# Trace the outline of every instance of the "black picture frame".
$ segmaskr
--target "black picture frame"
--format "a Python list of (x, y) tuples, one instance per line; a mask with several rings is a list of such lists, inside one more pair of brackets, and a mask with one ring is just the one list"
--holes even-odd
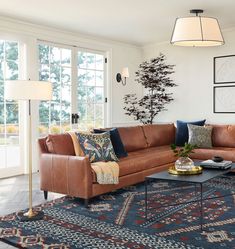
[[(235, 101), (234, 104), (234, 111), (228, 111), (230, 110), (226, 111), (227, 110), (223, 111), (220, 111), (216, 110), (216, 106), (217, 102), (216, 104), (217, 96), (215, 95), (220, 94), (215, 90), (220, 89), (224, 89), (222, 88), (226, 89), (229, 88), (227, 92), (229, 94), (231, 94), (231, 88), (233, 88), (235, 94), (235, 85), (227, 85), (225, 86), (214, 86), (213, 89), (213, 113), (228, 114), (234, 114), (235, 112)], [(224, 98), (227, 102), (228, 100), (228, 98)], [(231, 98), (235, 99), (234, 97)], [(221, 97), (223, 98), (223, 96)], [(226, 107), (225, 108), (226, 110)]]
[[(214, 84), (235, 84), (235, 59), (235, 55), (226, 55), (222, 56), (218, 56), (213, 58), (213, 80)], [(228, 73), (230, 72), (234, 72), (234, 77), (232, 77), (233, 79), (231, 80), (217, 81), (217, 62), (219, 62), (219, 60), (225, 59), (228, 58), (228, 63), (229, 65), (229, 60), (233, 59), (234, 61), (230, 61), (234, 63), (234, 70), (229, 70), (229, 69), (225, 67), (225, 70), (224, 75), (226, 75), (226, 70), (228, 70), (228, 71), (227, 74), (229, 75)]]

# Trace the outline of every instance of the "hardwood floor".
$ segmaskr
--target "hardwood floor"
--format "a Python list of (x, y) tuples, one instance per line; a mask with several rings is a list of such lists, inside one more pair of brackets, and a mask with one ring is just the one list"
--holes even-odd
[[(13, 177), (4, 179), (0, 179), (0, 216), (6, 215), (20, 210), (28, 208), (28, 175), (23, 175), (21, 176)], [(40, 204), (45, 202), (43, 192), (39, 188), (39, 174), (33, 174), (33, 206)], [(52, 193), (48, 193), (48, 200), (50, 200), (61, 197), (63, 195)], [(0, 249), (6, 249), (15, 248), (0, 241)]]

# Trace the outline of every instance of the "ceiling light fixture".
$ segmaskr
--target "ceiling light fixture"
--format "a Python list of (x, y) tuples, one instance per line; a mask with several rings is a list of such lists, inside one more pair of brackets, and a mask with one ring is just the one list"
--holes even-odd
[(219, 46), (225, 43), (221, 32), (219, 24), (216, 18), (199, 16), (198, 14), (203, 13), (203, 9), (193, 9), (189, 12), (197, 16), (193, 16), (178, 18), (176, 19), (174, 28), (171, 39), (171, 44), (179, 46), (198, 46), (202, 47), (213, 46)]

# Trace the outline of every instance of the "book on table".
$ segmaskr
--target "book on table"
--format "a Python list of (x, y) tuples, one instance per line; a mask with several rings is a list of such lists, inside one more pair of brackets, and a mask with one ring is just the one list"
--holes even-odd
[(205, 167), (203, 168), (208, 168), (223, 169), (227, 169), (231, 167), (232, 163), (232, 161), (228, 161), (224, 160), (221, 162), (213, 162), (215, 161), (208, 159), (210, 160), (207, 160), (200, 162), (200, 166)]

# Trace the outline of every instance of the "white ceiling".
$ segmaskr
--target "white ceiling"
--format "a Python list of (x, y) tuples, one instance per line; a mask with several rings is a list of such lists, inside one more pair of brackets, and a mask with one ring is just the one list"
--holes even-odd
[(235, 0), (140, 0), (0, 0), (0, 15), (16, 18), (33, 23), (40, 24), (82, 33), (82, 34), (91, 35), (114, 40), (126, 42), (138, 45), (144, 45), (149, 43), (165, 41), (170, 39), (171, 34), (174, 23), (176, 17), (188, 15), (190, 9), (195, 8), (201, 8), (205, 10), (205, 15), (210, 16), (217, 17), (220, 23), (222, 29), (229, 28), (235, 26)]

